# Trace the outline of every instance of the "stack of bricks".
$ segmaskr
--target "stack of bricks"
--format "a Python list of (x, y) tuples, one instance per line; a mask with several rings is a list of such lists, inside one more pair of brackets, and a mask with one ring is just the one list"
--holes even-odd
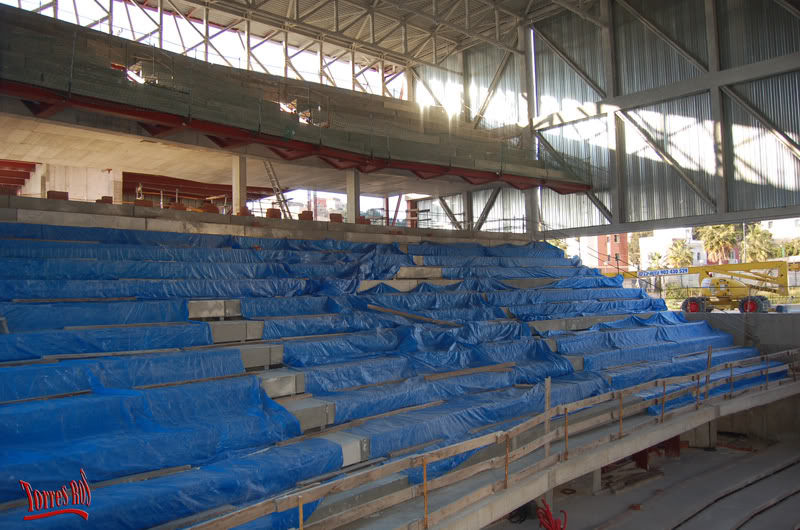
[(371, 224), (369, 220), (366, 217), (362, 216), (358, 216), (356, 220), (356, 224), (369, 225)]
[(219, 211), (218, 207), (213, 204), (209, 202), (207, 202), (202, 204), (200, 208), (203, 212), (210, 213), (214, 213), (218, 214), (220, 212)]
[(280, 219), (282, 218), (280, 209), (273, 208), (269, 208), (266, 212), (267, 212), (267, 218), (272, 219)]
[(311, 211), (303, 211), (298, 215), (298, 219), (301, 220), (313, 221), (313, 212)]
[(96, 200), (96, 203), (101, 204), (113, 204), (113, 197), (109, 196), (102, 196), (101, 198)]
[(329, 219), (331, 223), (342, 223), (343, 221), (343, 216), (340, 214), (331, 213), (330, 215), (329, 213)]
[(64, 192), (52, 190), (48, 190), (50, 191), (47, 191), (47, 199), (64, 200), (69, 200), (69, 196), (68, 192)]

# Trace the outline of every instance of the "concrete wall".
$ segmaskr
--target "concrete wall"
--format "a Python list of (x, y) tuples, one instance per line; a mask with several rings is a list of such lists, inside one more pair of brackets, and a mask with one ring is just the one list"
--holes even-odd
[(122, 205), (99, 204), (76, 201), (62, 201), (25, 197), (0, 195), (0, 221), (73, 226), (99, 227), (190, 233), (224, 234), (270, 238), (331, 239), (365, 242), (409, 244), (428, 240), (443, 243), (456, 243), (473, 242), (488, 246), (529, 243), (530, 239), (524, 234), (439, 230), (291, 220), (282, 220), (166, 210)]
[(104, 196), (113, 196), (116, 204), (122, 204), (122, 172), (118, 170), (93, 168), (74, 167), (50, 164), (37, 164), (36, 169), (19, 193), (24, 197), (45, 198), (47, 191), (51, 190), (68, 192), (71, 200), (92, 202)]
[(689, 321), (705, 320), (713, 327), (732, 334), (737, 345), (757, 345), (765, 354), (795, 348), (800, 348), (800, 313), (775, 313), (753, 314), (727, 313), (711, 312), (713, 313), (683, 313)]
[(783, 440), (800, 436), (800, 396), (796, 395), (767, 405), (765, 405), (717, 419), (717, 432), (731, 432), (768, 440)]

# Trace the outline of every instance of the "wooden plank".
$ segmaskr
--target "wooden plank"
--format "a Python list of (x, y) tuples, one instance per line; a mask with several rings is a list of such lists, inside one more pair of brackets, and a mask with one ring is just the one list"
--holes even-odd
[(382, 307), (371, 304), (368, 304), (368, 308), (375, 311), (383, 312), (392, 314), (414, 320), (418, 320), (443, 326), (458, 327), (462, 327), (461, 325), (454, 322), (438, 320), (423, 316)]
[(354, 509), (343, 512), (315, 522), (304, 526), (309, 530), (322, 528), (327, 529), (336, 528), (362, 518), (413, 498), (414, 491), (415, 487), (410, 487), (361, 505)]
[(139, 390), (143, 390), (191, 384), (216, 381), (237, 378), (254, 375), (256, 372), (245, 372), (245, 373), (225, 375), (198, 379), (155, 384), (135, 386), (134, 389)]
[(414, 453), (421, 449), (426, 447), (440, 442), (446, 438), (438, 438), (432, 440), (423, 442), (410, 447), (394, 451), (389, 453), (389, 458), (394, 458)]
[(507, 362), (507, 363), (464, 369), (450, 372), (440, 373), (428, 375), (424, 377), (426, 381), (432, 381), (476, 373), (487, 372), (508, 372), (517, 364), (514, 362)]
[(560, 438), (558, 430), (554, 430), (516, 449), (509, 454), (509, 461), (513, 462), (521, 458), (542, 447), (547, 443)]
[(299, 481), (296, 483), (297, 487), (302, 488), (325, 481), (333, 477), (349, 473), (369, 467), (373, 466), (386, 461), (386, 457), (381, 457), (362, 462), (337, 470), (304, 480)]
[(311, 438), (317, 437), (337, 431), (354, 427), (361, 425), (369, 421), (407, 412), (423, 409), (443, 404), (443, 400), (396, 410), (368, 417), (358, 419), (350, 422), (327, 428), (323, 431), (308, 434), (278, 442), (275, 446), (283, 446), (291, 444)]
[(82, 390), (66, 393), (34, 397), (8, 401), (0, 402), (0, 406), (9, 405), (13, 405), (17, 404), (30, 402), (35, 401), (43, 401), (77, 396), (80, 395), (90, 394), (93, 392), (89, 389), (85, 390)]

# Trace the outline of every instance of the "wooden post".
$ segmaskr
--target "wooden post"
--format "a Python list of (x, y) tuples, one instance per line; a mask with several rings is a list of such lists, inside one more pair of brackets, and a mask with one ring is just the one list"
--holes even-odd
[(299, 523), (299, 530), (303, 530), (304, 526), (304, 521), (302, 496), (298, 496), (298, 501)]
[(568, 446), (568, 409), (565, 405), (565, 434), (564, 441), (565, 439), (564, 460), (568, 460), (569, 453)]
[(623, 400), (621, 392), (619, 392), (618, 400), (619, 402), (619, 438), (621, 439), (623, 436)]
[(700, 379), (699, 376), (696, 380), (696, 390), (695, 394), (696, 400), (695, 406), (696, 404), (696, 410), (699, 410), (700, 402)]
[(728, 397), (732, 398), (733, 397), (734, 387), (734, 374), (733, 365), (731, 362), (730, 369), (730, 396)]
[(424, 528), (428, 529), (428, 495), (427, 472), (427, 467), (424, 455), (422, 459), (423, 475), (423, 482), (424, 504)]
[[(545, 435), (549, 434), (550, 430), (551, 406), (551, 378), (547, 377), (545, 380), (545, 409), (544, 432)], [(545, 457), (550, 457), (550, 443), (549, 441), (545, 443), (544, 449)]]
[(662, 386), (663, 390), (662, 397), (662, 403), (661, 412), (660, 423), (664, 423), (664, 416), (666, 400), (666, 382), (662, 380)]
[(509, 465), (510, 441), (510, 436), (506, 432), (505, 439), (505, 446), (506, 450), (505, 455), (505, 470), (504, 489), (508, 489)]
[[(706, 375), (704, 400), (707, 400), (709, 391), (710, 375), (708, 372)], [(707, 362), (707, 366), (706, 371), (710, 370), (712, 361), (712, 347), (710, 346), (708, 347)]]

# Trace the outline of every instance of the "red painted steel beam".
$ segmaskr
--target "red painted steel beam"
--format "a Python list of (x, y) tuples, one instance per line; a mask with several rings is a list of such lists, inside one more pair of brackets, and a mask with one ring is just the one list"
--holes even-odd
[(26, 180), (30, 177), (30, 172), (26, 171), (21, 171), (5, 169), (0, 169), (0, 177), (11, 177)]
[(518, 189), (527, 189), (538, 186), (548, 187), (561, 194), (588, 191), (592, 188), (585, 184), (538, 178), (464, 168), (454, 168), (442, 165), (375, 158), (342, 150), (325, 147), (296, 140), (290, 140), (207, 121), (188, 118), (158, 111), (154, 111), (80, 95), (65, 95), (52, 90), (6, 80), (0, 80), (0, 92), (25, 100), (51, 104), (64, 104), (75, 108), (169, 128), (186, 127), (206, 135), (224, 139), (228, 142), (257, 143), (267, 146), (286, 160), (295, 160), (314, 155), (324, 155), (329, 163), (333, 159), (356, 161), (368, 169), (378, 162), (383, 164), (383, 168), (402, 169), (429, 178), (448, 175), (505, 182)]
[(6, 169), (30, 172), (34, 172), (36, 168), (36, 164), (34, 163), (20, 161), (6, 160), (0, 160), (0, 169)]
[(26, 179), (0, 176), (0, 185), (15, 186), (20, 186), (20, 187), (25, 185)]

